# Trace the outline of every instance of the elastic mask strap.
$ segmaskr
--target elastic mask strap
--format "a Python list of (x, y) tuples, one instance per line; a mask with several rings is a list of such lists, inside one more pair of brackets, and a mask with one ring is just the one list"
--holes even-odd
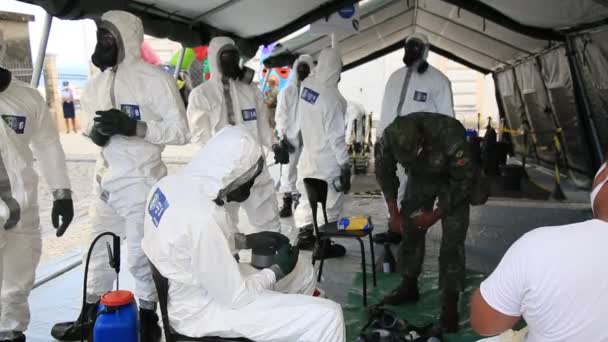
[[(607, 179), (605, 179), (593, 189), (590, 195), (590, 200), (593, 213), (594, 211), (594, 206), (596, 198), (599, 193), (606, 183), (608, 183), (608, 177), (605, 178)], [(596, 174), (594, 178), (595, 179), (607, 168), (608, 164), (608, 163), (604, 163), (600, 168)]]

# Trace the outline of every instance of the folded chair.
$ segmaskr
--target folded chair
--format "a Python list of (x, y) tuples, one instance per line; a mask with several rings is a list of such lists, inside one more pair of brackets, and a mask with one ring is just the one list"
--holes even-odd
[[(366, 264), (364, 243), (362, 238), (368, 237), (370, 246), (371, 256), (371, 264), (373, 279), (373, 284), (375, 288), (377, 283), (376, 276), (374, 245), (372, 239), (373, 226), (370, 218), (368, 218), (370, 229), (359, 231), (340, 231), (337, 226), (337, 222), (328, 223), (326, 208), (328, 189), (328, 185), (326, 181), (320, 179), (310, 178), (306, 178), (303, 180), (313, 216), (313, 225), (319, 251), (320, 263), (318, 277), (318, 281), (321, 281), (323, 269), (325, 248), (332, 237), (343, 238), (353, 238), (358, 241), (361, 249), (361, 262), (363, 281), (363, 305), (367, 307), (367, 285)], [(317, 206), (319, 202), (322, 208), (325, 224), (321, 227), (318, 226), (317, 219)], [(313, 253), (313, 266), (317, 260)]]

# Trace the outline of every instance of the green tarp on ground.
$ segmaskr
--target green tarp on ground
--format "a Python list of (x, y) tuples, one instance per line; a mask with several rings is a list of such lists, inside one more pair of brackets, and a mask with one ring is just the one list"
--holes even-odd
[[(438, 322), (440, 305), (440, 292), (438, 288), (438, 274), (429, 272), (422, 275), (420, 279), (420, 291), (421, 299), (417, 304), (398, 307), (387, 307), (395, 312), (403, 319), (416, 326), (421, 326)], [(349, 291), (347, 303), (343, 308), (347, 333), (347, 341), (356, 341), (361, 329), (367, 322), (366, 312), (362, 302), (362, 277), (359, 273)], [(471, 330), (469, 322), (469, 301), (473, 290), (479, 287), (485, 275), (474, 272), (467, 272), (466, 287), (460, 302), (460, 321), (461, 331), (457, 334), (451, 334), (444, 336), (444, 341), (451, 342), (467, 342), (476, 341), (481, 338)], [(368, 275), (368, 304), (376, 304), (400, 283), (401, 277), (397, 274), (388, 274), (378, 273), (378, 286), (374, 289), (372, 285), (371, 274)]]

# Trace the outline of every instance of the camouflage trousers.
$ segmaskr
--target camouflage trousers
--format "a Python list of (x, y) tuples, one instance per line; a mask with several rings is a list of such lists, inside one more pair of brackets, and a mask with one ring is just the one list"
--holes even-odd
[[(420, 209), (432, 210), (436, 198), (442, 187), (447, 185), (425, 177), (417, 177), (410, 175), (402, 205), (401, 217), (403, 222), (402, 241), (399, 249), (398, 260), (398, 270), (405, 277), (418, 278), (422, 271), (422, 267), (425, 255), (425, 244), (427, 231), (416, 228), (410, 215)], [(441, 222), (442, 234), (439, 261), (439, 289), (450, 292), (460, 292), (464, 290), (465, 268), (465, 241), (469, 224), (469, 205), (468, 201), (453, 209)]]

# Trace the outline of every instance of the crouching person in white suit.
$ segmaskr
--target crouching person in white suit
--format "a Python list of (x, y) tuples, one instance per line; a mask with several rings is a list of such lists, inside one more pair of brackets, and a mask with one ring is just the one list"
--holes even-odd
[(227, 126), (217, 133), (180, 173), (165, 178), (155, 185), (150, 194), (146, 215), (143, 245), (144, 252), (164, 277), (169, 278), (168, 311), (170, 324), (178, 333), (192, 337), (217, 336), (228, 338), (243, 337), (257, 341), (287, 341), (333, 342), (345, 341), (345, 330), (341, 307), (335, 302), (298, 293), (298, 288), (284, 282), (297, 265), (298, 249), (285, 244), (275, 256), (276, 263), (267, 268), (259, 270), (236, 260), (234, 254), (236, 244), (236, 229), (225, 207), (225, 203), (245, 201), (250, 196), (254, 181), (261, 174), (264, 164), (262, 149), (245, 127)]

